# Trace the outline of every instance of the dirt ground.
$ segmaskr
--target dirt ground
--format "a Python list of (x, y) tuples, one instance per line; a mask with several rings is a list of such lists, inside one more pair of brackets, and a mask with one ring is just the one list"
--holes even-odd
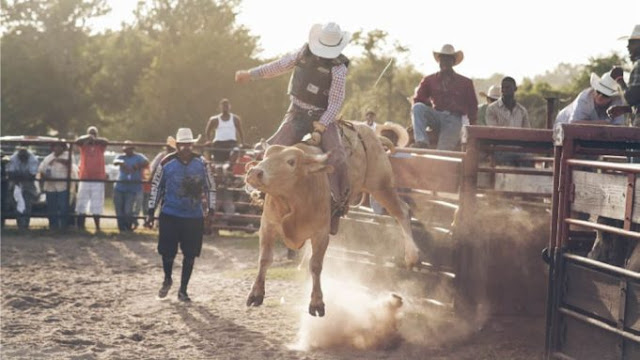
[[(279, 247), (272, 270), (267, 274), (267, 292), (264, 305), (256, 308), (246, 308), (245, 299), (257, 270), (257, 238), (250, 236), (206, 238), (201, 258), (197, 258), (189, 290), (192, 302), (187, 304), (176, 301), (181, 255), (177, 258), (174, 270), (174, 286), (165, 300), (157, 299), (156, 294), (162, 280), (161, 261), (155, 250), (155, 234), (81, 233), (51, 234), (45, 230), (34, 230), (23, 234), (10, 228), (2, 230), (1, 249), (1, 359), (8, 359), (265, 359), (538, 359), (542, 357), (544, 338), (544, 317), (506, 317), (490, 319), (485, 325), (461, 335), (446, 336), (447, 332), (456, 327), (455, 323), (440, 320), (441, 327), (420, 332), (420, 327), (403, 325), (408, 323), (426, 325), (424, 318), (408, 317), (400, 320), (400, 334), (404, 340), (394, 348), (385, 350), (321, 349), (302, 351), (293, 346), (300, 336), (302, 323), (308, 322), (306, 309), (309, 296), (305, 270), (297, 270), (297, 264), (285, 259), (285, 250)], [(326, 300), (328, 314), (333, 310), (330, 301)], [(332, 321), (328, 317), (314, 321)], [(325, 289), (325, 300), (331, 296)]]

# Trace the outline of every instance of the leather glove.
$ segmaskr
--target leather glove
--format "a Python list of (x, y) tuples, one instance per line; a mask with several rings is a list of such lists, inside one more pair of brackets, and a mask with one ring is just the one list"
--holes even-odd
[(326, 129), (326, 126), (318, 121), (314, 121), (313, 123), (313, 127), (315, 132), (323, 133)]
[(311, 133), (311, 138), (308, 140), (307, 141), (308, 144), (314, 146), (319, 146), (321, 142), (322, 138), (321, 132), (315, 131)]
[(251, 76), (248, 70), (240, 70), (235, 73), (235, 82), (240, 83), (246, 83), (250, 81), (251, 80)]

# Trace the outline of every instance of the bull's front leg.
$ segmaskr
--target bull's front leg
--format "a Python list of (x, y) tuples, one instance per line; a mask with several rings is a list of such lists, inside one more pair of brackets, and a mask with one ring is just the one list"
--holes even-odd
[(312, 252), (310, 263), (310, 270), (312, 278), (312, 287), (311, 300), (309, 306), (309, 313), (313, 316), (323, 317), (325, 313), (325, 305), (323, 301), (323, 294), (321, 288), (321, 283), (320, 278), (323, 265), (323, 261), (329, 241), (329, 234), (326, 233), (321, 235), (317, 235), (311, 238)]
[(265, 282), (267, 269), (273, 263), (273, 248), (276, 236), (272, 225), (269, 225), (266, 221), (262, 221), (259, 233), (260, 252), (259, 259), (259, 271), (247, 299), (246, 304), (248, 306), (259, 306), (263, 303), (265, 292)]

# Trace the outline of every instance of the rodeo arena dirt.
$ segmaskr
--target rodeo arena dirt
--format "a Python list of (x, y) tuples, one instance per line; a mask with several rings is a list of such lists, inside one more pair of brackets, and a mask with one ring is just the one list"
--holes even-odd
[[(325, 316), (311, 316), (309, 299), (314, 290), (310, 269), (314, 261), (309, 244), (292, 253), (278, 240), (267, 275), (262, 306), (247, 306), (258, 282), (261, 215), (260, 200), (245, 193), (244, 168), (247, 162), (261, 159), (251, 150), (243, 151), (228, 164), (211, 164), (218, 186), (218, 210), (212, 223), (208, 223), (201, 256), (196, 261), (189, 289), (192, 302), (178, 301), (176, 284), (165, 299), (157, 298), (162, 279), (162, 262), (157, 250), (157, 229), (138, 228), (132, 232), (118, 232), (114, 212), (107, 207), (99, 232), (88, 221), (86, 230), (51, 231), (35, 209), (29, 230), (18, 230), (14, 210), (4, 206), (1, 246), (1, 359), (514, 359), (640, 359), (640, 270), (634, 263), (634, 256), (640, 265), (640, 246), (634, 247), (640, 236), (637, 226), (640, 221), (640, 164), (628, 164), (628, 158), (640, 157), (640, 129), (576, 125), (563, 125), (560, 131), (469, 126), (465, 130), (462, 151), (398, 148), (388, 157), (398, 195), (410, 208), (410, 232), (405, 234), (401, 225), (367, 196), (358, 197), (340, 224), (340, 232), (332, 237), (320, 266)], [(593, 256), (594, 243), (624, 243), (626, 251), (623, 263), (614, 264), (607, 258)], [(419, 250), (419, 262), (407, 266), (406, 240), (412, 238)], [(2, 147), (43, 145), (47, 140), (20, 139), (3, 141)], [(140, 152), (153, 152), (165, 144), (135, 143)], [(181, 255), (177, 256), (174, 274), (180, 274)], [(107, 199), (114, 180), (107, 180)], [(109, 142), (110, 150), (124, 143)]]

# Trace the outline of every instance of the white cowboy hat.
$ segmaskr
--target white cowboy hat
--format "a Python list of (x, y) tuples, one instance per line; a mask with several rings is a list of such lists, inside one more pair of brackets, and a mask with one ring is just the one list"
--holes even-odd
[(331, 22), (324, 24), (314, 24), (310, 30), (308, 43), (310, 51), (315, 55), (322, 58), (333, 59), (338, 57), (351, 39), (351, 34), (348, 32), (342, 31), (339, 25), (333, 22)]
[(615, 96), (618, 92), (618, 85), (614, 79), (611, 76), (609, 72), (607, 72), (600, 78), (596, 73), (591, 73), (590, 80), (591, 87), (595, 90), (607, 96)]
[(618, 39), (621, 40), (640, 40), (640, 25), (635, 25), (635, 26), (630, 36), (624, 36)]
[(478, 93), (481, 96), (489, 98), (496, 100), (500, 98), (501, 96), (501, 86), (499, 85), (491, 85), (486, 93), (482, 91)]
[(179, 128), (176, 135), (176, 140), (174, 141), (178, 144), (185, 143), (195, 143), (200, 140), (201, 135), (200, 135), (195, 139), (194, 140), (192, 132), (190, 128)]
[(455, 57), (454, 66), (459, 64), (463, 60), (464, 56), (463, 52), (459, 50), (457, 52), (453, 46), (454, 45), (446, 44), (444, 45), (443, 45), (440, 51), (434, 50), (433, 53), (434, 57), (437, 62), (439, 62), (439, 59), (440, 55), (451, 55)]
[(397, 135), (398, 139), (396, 146), (399, 147), (405, 147), (409, 142), (409, 135), (406, 129), (400, 125), (396, 123), (390, 122), (386, 122), (383, 124), (377, 124), (375, 131), (378, 136), (382, 136), (382, 132), (386, 130), (392, 131)]

